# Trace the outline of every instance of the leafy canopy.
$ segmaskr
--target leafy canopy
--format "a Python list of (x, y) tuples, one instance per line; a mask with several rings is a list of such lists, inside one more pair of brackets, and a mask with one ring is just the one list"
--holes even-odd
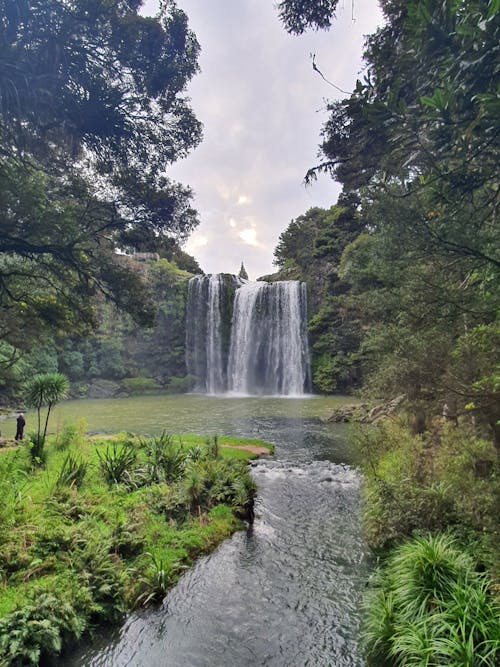
[(190, 206), (191, 190), (170, 180), (165, 173), (169, 165), (199, 143), (202, 128), (192, 113), (185, 92), (186, 84), (197, 70), (198, 43), (187, 25), (187, 16), (171, 2), (164, 2), (156, 19), (139, 15), (140, 1), (96, 0), (60, 2), (53, 0), (0, 0), (0, 279), (0, 307), (12, 323), (0, 332), (4, 341), (19, 344), (15, 332), (24, 326), (26, 346), (46, 328), (60, 330), (93, 324), (92, 297), (100, 291), (144, 321), (151, 319), (152, 312), (141, 278), (114, 260), (117, 247), (132, 250), (142, 243), (166, 236), (184, 239), (197, 223), (196, 213)]

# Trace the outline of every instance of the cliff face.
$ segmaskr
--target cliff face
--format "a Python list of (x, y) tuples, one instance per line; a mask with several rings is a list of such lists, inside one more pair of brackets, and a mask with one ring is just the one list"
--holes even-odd
[(73, 396), (108, 397), (165, 390), (174, 392), (189, 390), (192, 385), (192, 378), (186, 376), (185, 353), (185, 325), (187, 288), (191, 273), (178, 269), (176, 265), (164, 259), (147, 258), (146, 262), (141, 261), (141, 270), (152, 291), (156, 312), (154, 325), (149, 328), (140, 327), (128, 316), (106, 302), (100, 306), (100, 325), (95, 335), (82, 339), (67, 340), (58, 345), (57, 356), (57, 365), (70, 379)]

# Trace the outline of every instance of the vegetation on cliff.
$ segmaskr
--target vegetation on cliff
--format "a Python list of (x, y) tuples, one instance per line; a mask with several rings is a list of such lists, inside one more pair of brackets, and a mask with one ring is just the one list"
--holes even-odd
[[(62, 372), (69, 378), (71, 397), (105, 397), (162, 391), (181, 392), (191, 388), (193, 379), (186, 376), (185, 355), (185, 325), (187, 285), (192, 273), (178, 267), (177, 263), (162, 257), (152, 260), (138, 262), (133, 257), (121, 256), (120, 260), (131, 271), (139, 272), (154, 302), (154, 318), (152, 326), (143, 326), (113, 304), (102, 299), (96, 300), (95, 309), (100, 323), (94, 332), (80, 337), (70, 330), (44, 336), (43, 344), (24, 354), (0, 376), (0, 397), (5, 401), (22, 400), (23, 382), (37, 373)], [(196, 269), (196, 263), (176, 260), (192, 269)]]
[(155, 316), (151, 296), (140, 274), (117, 260), (116, 251), (171, 251), (176, 262), (183, 254), (177, 246), (199, 222), (190, 204), (191, 190), (166, 177), (167, 168), (199, 143), (202, 131), (185, 95), (187, 83), (197, 71), (198, 43), (188, 27), (186, 15), (171, 3), (164, 4), (157, 18), (140, 15), (141, 1), (89, 0), (84, 3), (48, 3), (43, 0), (2, 0), (0, 30), (1, 71), (0, 84), (0, 377), (3, 392), (11, 393), (17, 374), (13, 370), (21, 357), (43, 346), (52, 347), (54, 338), (83, 336), (98, 325), (101, 300), (111, 301), (143, 324), (151, 325)]

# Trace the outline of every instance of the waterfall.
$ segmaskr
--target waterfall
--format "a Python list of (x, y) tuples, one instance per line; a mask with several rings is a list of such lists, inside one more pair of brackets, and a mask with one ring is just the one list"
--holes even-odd
[(274, 283), (242, 281), (226, 274), (193, 277), (189, 282), (187, 315), (186, 358), (188, 372), (197, 378), (196, 390), (212, 394), (228, 391), (241, 394), (302, 395), (310, 390), (310, 375), (306, 325), (307, 317), (306, 286), (297, 281), (282, 281)]
[(257, 282), (244, 285), (237, 290), (235, 299), (228, 373), (228, 390), (238, 393), (255, 394), (300, 395), (309, 389), (309, 362), (306, 327), (306, 296), (305, 285), (295, 281), (283, 281), (274, 283)]
[(196, 276), (189, 280), (186, 325), (186, 362), (188, 374), (196, 377), (195, 390), (211, 394), (223, 393), (227, 388), (227, 380), (226, 373), (230, 339), (230, 327), (234, 290), (241, 282), (237, 277), (227, 274), (214, 274), (206, 276)]

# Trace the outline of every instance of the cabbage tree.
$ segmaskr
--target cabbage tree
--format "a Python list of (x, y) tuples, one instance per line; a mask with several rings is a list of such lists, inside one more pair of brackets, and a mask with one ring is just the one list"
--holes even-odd
[[(69, 386), (68, 380), (66, 376), (57, 372), (52, 373), (37, 374), (26, 384), (27, 393), (26, 400), (28, 405), (37, 410), (37, 442), (40, 449), (43, 447), (47, 431), (50, 414), (54, 405), (66, 398)], [(43, 407), (47, 407), (47, 411), (43, 430), (42, 434), (41, 426), (42, 422), (41, 413)]]

